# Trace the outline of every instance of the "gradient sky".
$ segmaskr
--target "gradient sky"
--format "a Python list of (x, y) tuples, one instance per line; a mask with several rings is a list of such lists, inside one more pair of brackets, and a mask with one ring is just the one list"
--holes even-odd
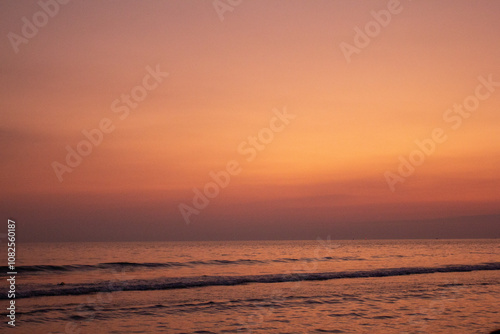
[[(1, 214), (17, 220), (20, 241), (277, 239), (354, 238), (441, 237), (500, 237), (500, 86), (455, 130), (443, 118), (445, 111), (474, 93), (481, 76), (500, 82), (500, 1), (400, 1), (401, 11), (348, 63), (339, 46), (342, 42), (354, 45), (355, 26), (363, 29), (373, 18), (370, 11), (387, 10), (388, 1), (243, 1), (220, 19), (211, 1), (74, 1), (60, 6), (59, 12), (15, 53), (7, 34), (22, 34), (23, 16), (30, 20), (42, 7), (35, 1), (8, 1), (0, 3), (0, 98)], [(242, 171), (186, 225), (178, 204), (192, 205), (193, 188), (201, 189), (210, 179), (209, 172), (223, 170), (231, 159), (240, 162)], [(67, 145), (74, 148), (85, 138), (81, 131), (95, 129), (103, 118), (109, 118), (115, 127), (81, 164), (59, 182), (51, 163), (65, 161)], [(408, 157), (417, 147), (414, 141), (430, 138), (434, 128), (442, 128), (448, 138), (392, 192), (383, 173), (398, 172), (399, 156)], [(284, 109), (297, 116), (250, 162), (236, 150), (240, 144), (269, 125), (274, 109)], [(111, 108), (111, 103), (141, 84), (149, 66), (170, 73), (123, 121)]]

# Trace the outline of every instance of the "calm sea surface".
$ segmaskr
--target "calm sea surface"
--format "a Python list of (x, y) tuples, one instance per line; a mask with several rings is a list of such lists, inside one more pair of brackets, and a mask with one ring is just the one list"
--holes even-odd
[[(320, 239), (315, 241), (166, 242), (19, 244), (17, 248), (17, 277), (16, 328), (7, 328), (6, 310), (2, 312), (1, 332), (24, 333), (485, 333), (500, 328), (500, 240), (421, 240), (337, 241)], [(0, 296), (3, 311), (7, 306), (6, 289), (2, 289)]]

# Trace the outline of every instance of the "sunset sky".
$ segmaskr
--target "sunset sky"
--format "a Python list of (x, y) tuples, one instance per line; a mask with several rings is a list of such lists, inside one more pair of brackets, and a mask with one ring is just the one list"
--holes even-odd
[[(50, 18), (37, 1), (2, 1), (0, 8), (1, 47), (0, 52), (0, 93), (1, 217), (17, 219), (19, 241), (292, 239), (341, 238), (500, 237), (500, 1), (414, 1), (223, 1), (72, 1), (64, 5), (54, 0), (42, 0), (53, 12)], [(403, 182), (397, 182), (391, 191), (386, 172), (397, 174), (402, 157), (407, 160), (418, 147), (415, 141), (429, 140), (437, 127), (445, 138)], [(66, 165), (67, 146), (73, 149), (86, 138), (82, 132), (98, 128), (104, 122), (108, 131), (75, 168), (58, 176), (53, 164)], [(224, 171), (230, 161), (237, 162), (240, 170), (203, 209), (194, 208), (195, 188), (201, 191), (212, 179), (210, 173)], [(366, 25), (380, 29), (369, 34), (368, 44), (346, 58), (342, 43), (356, 47), (355, 29), (365, 30)], [(251, 157), (249, 137), (269, 134), (270, 123), (281, 125)], [(452, 107), (476, 100), (480, 103), (465, 117), (453, 111)], [(48, 18), (30, 38), (23, 38), (24, 24)], [(187, 224), (181, 212), (182, 203), (197, 210)], [(374, 13), (390, 13), (386, 26), (375, 23)], [(121, 99), (133, 92), (143, 100), (128, 105)], [(291, 117), (286, 121), (274, 119), (286, 111)]]

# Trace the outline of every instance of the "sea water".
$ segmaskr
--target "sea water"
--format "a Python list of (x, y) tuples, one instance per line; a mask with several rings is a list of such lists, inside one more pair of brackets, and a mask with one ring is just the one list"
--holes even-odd
[[(331, 240), (327, 238), (309, 241), (150, 242), (50, 243), (19, 244), (17, 249), (16, 304), (16, 327), (8, 330), (14, 333), (487, 333), (500, 327), (500, 240)], [(0, 295), (5, 310), (9, 301), (5, 289)], [(7, 312), (3, 311), (2, 331), (7, 329)]]

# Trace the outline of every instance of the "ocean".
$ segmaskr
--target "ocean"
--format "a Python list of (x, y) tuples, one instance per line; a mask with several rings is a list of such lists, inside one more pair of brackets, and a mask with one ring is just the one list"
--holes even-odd
[[(17, 244), (16, 307), (16, 327), (8, 329), (6, 308), (9, 302), (5, 288), (0, 295), (3, 313), (2, 332), (23, 333), (487, 333), (500, 327), (500, 240), (334, 240), (320, 238), (309, 241), (148, 242), (48, 243)], [(6, 279), (6, 269), (1, 279)]]

